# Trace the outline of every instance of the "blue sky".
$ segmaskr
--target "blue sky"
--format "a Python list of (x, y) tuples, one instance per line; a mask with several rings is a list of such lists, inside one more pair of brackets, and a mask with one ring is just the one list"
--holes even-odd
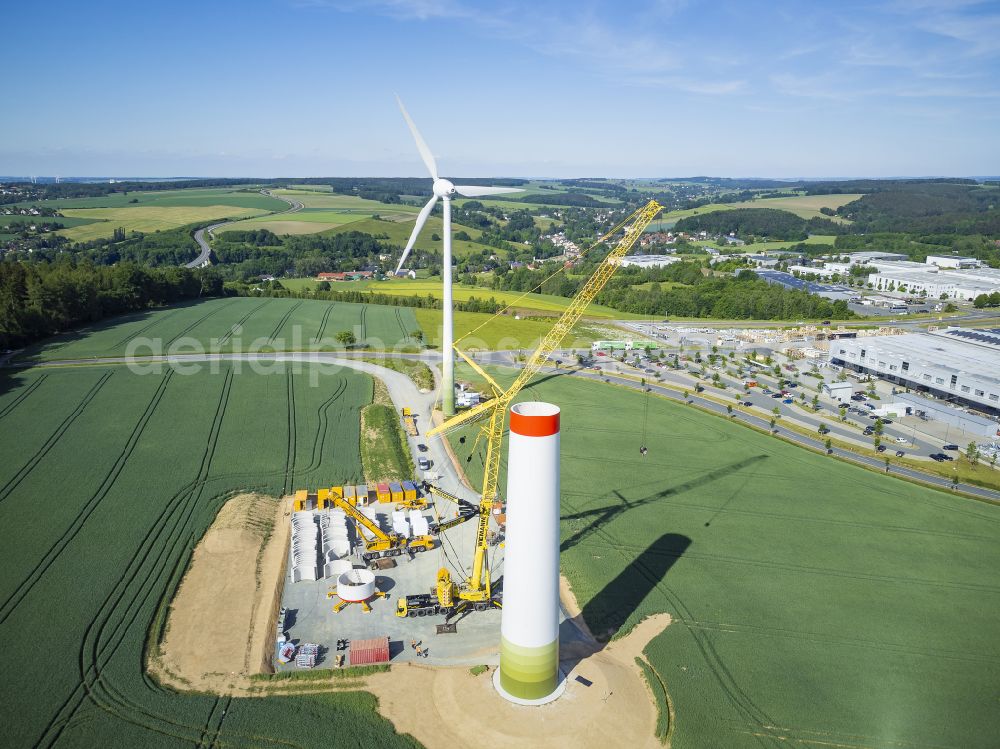
[(416, 151), (393, 99), (398, 91), (439, 160), (442, 174), (461, 176), (679, 176), (696, 174), (781, 177), (939, 175), (997, 175), (1000, 165), (1000, 3), (969, 0), (887, 0), (880, 2), (631, 0), (626, 2), (526, 0), (316, 0), (121, 2), (12, 3), (4, 10), (6, 71), (0, 128), (0, 174), (256, 176), (424, 175)]

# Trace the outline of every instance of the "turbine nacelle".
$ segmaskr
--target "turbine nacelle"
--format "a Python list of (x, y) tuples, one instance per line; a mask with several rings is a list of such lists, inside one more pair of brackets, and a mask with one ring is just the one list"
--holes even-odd
[[(432, 196), (417, 215), (412, 232), (401, 256), (394, 275), (399, 274), (414, 245), (418, 235), (425, 224), (438, 200), (449, 200), (456, 194), (470, 198), (496, 195), (523, 191), (519, 188), (492, 186), (456, 185), (450, 181), (439, 176), (435, 158), (397, 95), (397, 102), (414, 139), (419, 153), (433, 181)], [(446, 242), (444, 262), (450, 270), (450, 244)], [(450, 222), (446, 217), (443, 227), (444, 236), (450, 237)]]
[(442, 178), (439, 178), (434, 180), (432, 189), (435, 196), (439, 198), (449, 198), (457, 192), (453, 183), (446, 179)]

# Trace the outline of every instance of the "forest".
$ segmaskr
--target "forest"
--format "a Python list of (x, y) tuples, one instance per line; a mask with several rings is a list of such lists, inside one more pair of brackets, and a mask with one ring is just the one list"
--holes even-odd
[(714, 235), (735, 233), (738, 237), (748, 240), (757, 237), (766, 237), (773, 240), (790, 241), (805, 241), (810, 233), (825, 234), (838, 234), (843, 230), (840, 225), (826, 219), (804, 219), (787, 211), (770, 208), (742, 208), (730, 210), (723, 210), (690, 216), (679, 220), (674, 228), (679, 231), (691, 232), (704, 231)]
[(221, 276), (213, 269), (193, 270), (181, 267), (149, 268), (125, 260), (112, 266), (97, 265), (88, 261), (77, 262), (64, 256), (57, 263), (37, 262), (0, 261), (0, 352), (25, 345), (34, 341), (109, 317), (198, 298), (221, 296), (224, 292)]

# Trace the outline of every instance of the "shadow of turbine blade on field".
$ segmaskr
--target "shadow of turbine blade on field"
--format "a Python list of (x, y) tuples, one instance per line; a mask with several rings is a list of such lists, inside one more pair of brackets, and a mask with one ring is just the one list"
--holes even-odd
[(692, 542), (690, 538), (680, 534), (666, 533), (655, 540), (596, 595), (583, 606), (582, 615), (597, 638), (604, 641), (613, 637), (630, 616), (640, 607), (647, 597), (663, 580), (670, 569), (686, 551)]
[(718, 468), (681, 484), (670, 486), (637, 499), (630, 500), (617, 490), (612, 491), (621, 504), (586, 510), (562, 516), (561, 522), (589, 519), (588, 524), (561, 542), (560, 552), (564, 552), (581, 542), (593, 533), (603, 528), (610, 522), (626, 511), (682, 493), (723, 478), (752, 465), (769, 457), (766, 453), (746, 458)]

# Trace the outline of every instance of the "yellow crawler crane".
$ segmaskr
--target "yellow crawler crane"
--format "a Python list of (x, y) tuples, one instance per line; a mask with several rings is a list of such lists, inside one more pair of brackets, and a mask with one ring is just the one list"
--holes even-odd
[[(408, 539), (394, 532), (384, 532), (378, 524), (366, 516), (354, 505), (342, 497), (342, 490), (338, 491), (339, 487), (335, 487), (329, 490), (321, 490), (315, 495), (317, 508), (324, 509), (329, 505), (341, 510), (354, 521), (356, 531), (365, 548), (361, 555), (364, 562), (374, 569), (378, 558), (397, 556), (410, 552), (418, 553), (433, 549), (435, 545), (433, 537), (429, 535), (414, 536)], [(310, 497), (309, 492), (301, 489), (295, 496)]]
[(458, 427), (489, 419), (482, 428), (486, 439), (487, 452), (484, 470), (484, 479), (478, 511), (478, 522), (474, 557), (470, 575), (460, 583), (453, 581), (447, 568), (440, 568), (433, 595), (421, 594), (397, 598), (397, 616), (423, 616), (440, 613), (452, 616), (470, 606), (478, 611), (501, 606), (501, 597), (493, 594), (487, 560), (489, 520), (493, 503), (498, 493), (499, 468), (507, 408), (525, 385), (534, 377), (582, 316), (585, 310), (620, 266), (622, 260), (662, 208), (654, 199), (624, 220), (598, 241), (609, 239), (624, 229), (624, 234), (573, 299), (530, 357), (510, 387), (504, 390), (475, 362), (455, 346), (455, 351), (490, 384), (494, 393), (492, 398), (456, 416), (427, 432), (427, 437), (446, 433)]

